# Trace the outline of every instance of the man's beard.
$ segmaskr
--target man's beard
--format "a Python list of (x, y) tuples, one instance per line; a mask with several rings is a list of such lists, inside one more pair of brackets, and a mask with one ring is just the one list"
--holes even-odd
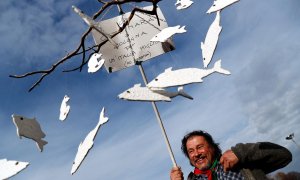
[[(197, 168), (200, 170), (206, 170), (210, 169), (210, 168), (212, 164), (209, 160), (206, 159), (208, 162), (206, 166), (201, 168)], [(190, 165), (195, 167), (192, 163), (190, 159)], [(199, 158), (197, 158), (196, 162), (200, 157), (200, 155)], [(196, 164), (196, 163), (195, 162), (195, 164)]]

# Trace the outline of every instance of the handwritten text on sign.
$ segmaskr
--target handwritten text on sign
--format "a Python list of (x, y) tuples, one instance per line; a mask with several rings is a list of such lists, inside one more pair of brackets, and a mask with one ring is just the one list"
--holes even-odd
[[(160, 9), (158, 7), (158, 15), (160, 22), (160, 26), (158, 25), (156, 17), (151, 15), (136, 12), (130, 23), (125, 30), (113, 38), (113, 41), (117, 44), (116, 48), (112, 43), (108, 42), (100, 48), (100, 52), (102, 53), (102, 57), (106, 60), (104, 64), (108, 72), (112, 72), (116, 71), (135, 65), (135, 62), (140, 61), (145, 61), (159, 55), (174, 49), (173, 43), (169, 40), (167, 43), (153, 42), (150, 41), (151, 38), (165, 28), (168, 27), (167, 23)], [(118, 16), (98, 23), (98, 29), (108, 34), (112, 34), (118, 31), (119, 28), (118, 25), (121, 26), (124, 21), (129, 17), (130, 13), (127, 13), (122, 16)], [(107, 39), (94, 29), (92, 32), (96, 44), (99, 44)], [(148, 10), (152, 8), (151, 6), (143, 8)]]

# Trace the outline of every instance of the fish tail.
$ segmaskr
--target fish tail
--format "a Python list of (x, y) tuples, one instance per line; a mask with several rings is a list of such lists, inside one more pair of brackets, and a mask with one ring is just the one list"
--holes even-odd
[(48, 144), (48, 142), (41, 139), (39, 140), (37, 140), (36, 143), (38, 147), (40, 150), (41, 153), (43, 150), (43, 146), (47, 144)]
[(108, 117), (105, 117), (104, 112), (105, 114), (105, 109), (103, 106), (101, 113), (100, 112), (100, 116), (99, 119), (100, 117), (99, 124), (101, 125), (107, 122), (109, 119)]
[(177, 32), (182, 33), (186, 32), (185, 27), (186, 26), (181, 26), (183, 27), (179, 28), (179, 31)]
[(227, 70), (222, 68), (221, 65), (221, 60), (218, 60), (214, 65), (213, 69), (217, 72), (223, 74), (230, 75), (231, 74), (230, 71)]
[(186, 98), (193, 100), (193, 97), (192, 97), (183, 91), (183, 86), (179, 86), (181, 87), (178, 87), (178, 95), (180, 95)]

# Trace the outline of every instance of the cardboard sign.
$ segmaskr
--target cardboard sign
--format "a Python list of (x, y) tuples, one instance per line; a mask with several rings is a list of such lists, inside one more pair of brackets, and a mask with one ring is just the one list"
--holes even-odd
[[(167, 23), (160, 9), (157, 8), (158, 15), (160, 23), (160, 27), (155, 16), (142, 13), (136, 12), (129, 25), (120, 33), (111, 39), (115, 42), (116, 46), (110, 42), (108, 42), (101, 47), (100, 51), (103, 55), (102, 58), (106, 60), (104, 64), (108, 72), (113, 72), (132, 66), (136, 64), (136, 62), (145, 61), (152, 58), (165, 53), (174, 49), (173, 41), (169, 40), (165, 43), (157, 42), (150, 42), (150, 39), (158, 33), (164, 28), (168, 27)], [(119, 27), (129, 17), (130, 13), (126, 13), (126, 14), (109, 19), (104, 21), (98, 22), (97, 26), (99, 29), (107, 34), (113, 34), (118, 31)], [(93, 30), (92, 33), (96, 44), (99, 44), (107, 39), (105, 37), (95, 30)], [(153, 6), (149, 6), (144, 8), (150, 10)]]

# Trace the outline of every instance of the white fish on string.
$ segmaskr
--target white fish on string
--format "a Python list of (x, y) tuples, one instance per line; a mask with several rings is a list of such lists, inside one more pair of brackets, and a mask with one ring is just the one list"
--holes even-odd
[(151, 39), (150, 41), (153, 41), (166, 42), (168, 38), (169, 38), (175, 34), (180, 33), (184, 33), (186, 32), (185, 27), (185, 26), (180, 27), (180, 25), (179, 25), (172, 27), (168, 27), (162, 30)]
[(23, 162), (11, 160), (8, 161), (7, 159), (1, 159), (0, 162), (0, 179), (6, 179), (10, 178), (14, 176), (26, 168), (29, 164), (28, 162)]
[(189, 7), (193, 4), (193, 1), (189, 0), (176, 0), (178, 1), (174, 4), (178, 7), (175, 8), (178, 10), (185, 9)]
[(33, 140), (36, 142), (37, 146), (42, 153), (43, 150), (43, 146), (47, 144), (48, 142), (41, 139), (44, 138), (46, 136), (42, 130), (41, 129), (40, 125), (36, 120), (35, 118), (31, 119), (21, 116), (12, 114), (14, 115), (12, 115), (13, 122), (15, 125), (17, 129), (17, 134), (20, 138), (21, 140), (22, 136)]
[(219, 10), (216, 14), (216, 17), (212, 24), (210, 26), (206, 35), (205, 40), (204, 42), (201, 42), (201, 46), (203, 62), (205, 68), (207, 68), (207, 67), (210, 62), (212, 58), (218, 42), (220, 31), (221, 33), (222, 28), (220, 25), (220, 12)]
[(70, 105), (67, 104), (70, 99), (70, 97), (66, 95), (65, 95), (62, 101), (60, 109), (60, 114), (59, 119), (62, 121), (64, 121), (67, 117), (69, 113), (70, 109)]
[(230, 73), (229, 71), (222, 68), (221, 65), (221, 60), (219, 60), (214, 64), (214, 68), (209, 69), (187, 68), (175, 70), (174, 71), (170, 68), (166, 69), (163, 73), (159, 74), (156, 78), (147, 84), (147, 85), (150, 89), (155, 88), (164, 88), (177, 86), (181, 86), (193, 83), (199, 83), (203, 82), (203, 78), (215, 72), (221, 73), (222, 74), (229, 75)]
[(72, 166), (71, 172), (72, 176), (78, 169), (83, 161), (94, 144), (94, 140), (100, 128), (100, 126), (107, 122), (109, 119), (109, 118), (104, 116), (105, 108), (103, 107), (101, 112), (100, 115), (98, 123), (94, 129), (88, 133), (88, 134), (84, 140), (84, 141), (80, 143), (75, 159)]
[(229, 6), (234, 3), (238, 2), (240, 0), (214, 0), (214, 2), (212, 6), (211, 6), (207, 12), (208, 13), (216, 12), (217, 11), (221, 10), (226, 7)]
[(170, 102), (172, 100), (170, 99), (179, 95), (185, 97), (189, 99), (193, 99), (192, 97), (183, 91), (183, 87), (179, 87), (178, 90), (178, 92), (170, 92), (163, 89), (162, 88), (150, 89), (147, 87), (141, 87), (141, 84), (135, 84), (134, 86), (130, 88), (118, 95), (119, 98), (122, 99), (132, 101), (147, 101), (151, 102), (160, 101), (166, 101)]
[(105, 61), (102, 57), (101, 59), (102, 54), (100, 53), (94, 53), (90, 58), (88, 62), (88, 72), (90, 73), (94, 73), (98, 71), (103, 65)]

